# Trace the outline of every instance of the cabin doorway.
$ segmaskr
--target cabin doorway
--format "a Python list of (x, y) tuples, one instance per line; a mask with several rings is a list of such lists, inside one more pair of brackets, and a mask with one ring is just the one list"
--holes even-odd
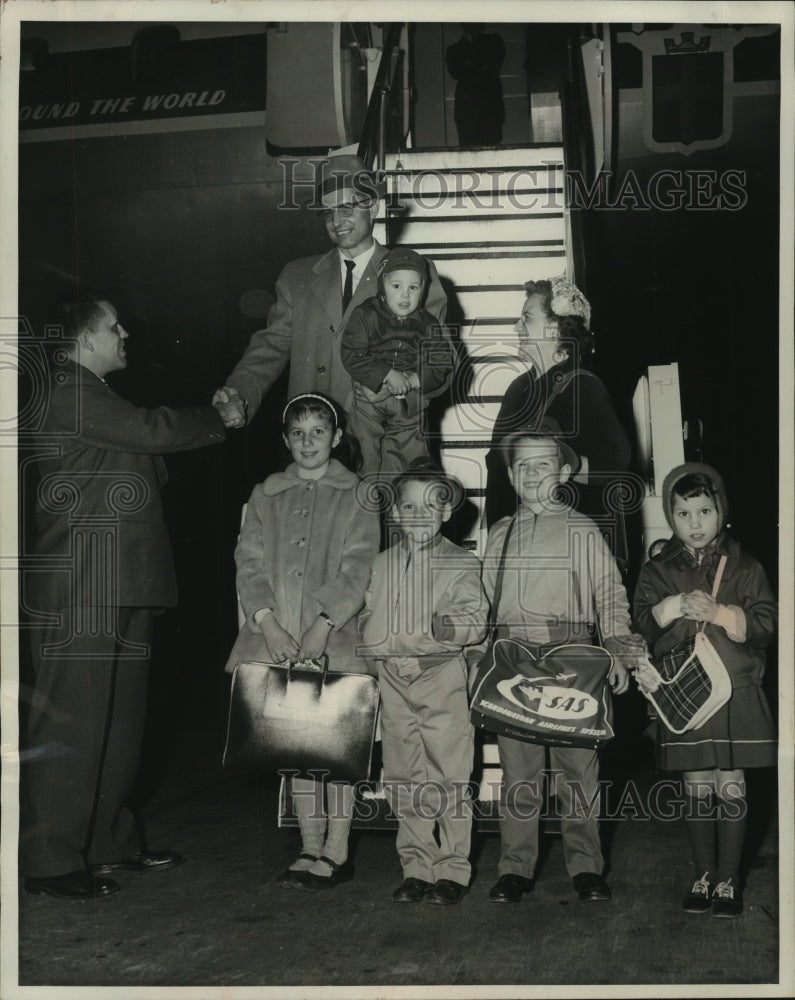
[[(569, 25), (528, 23), (484, 23), (479, 27), (485, 36), (499, 36), (505, 53), (499, 68), (504, 116), (501, 144), (509, 146), (531, 143), (560, 143), (562, 135), (559, 89), (566, 70), (566, 35)], [(448, 49), (462, 40), (464, 24), (452, 23), (416, 23), (411, 26), (410, 47), (412, 90), (411, 122), (414, 148), (460, 148), (461, 144), (455, 120), (455, 99), (456, 83), (447, 67), (446, 56)]]

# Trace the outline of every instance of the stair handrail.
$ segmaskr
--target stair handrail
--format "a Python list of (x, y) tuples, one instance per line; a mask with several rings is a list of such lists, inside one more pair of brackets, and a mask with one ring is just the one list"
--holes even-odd
[(404, 24), (400, 22), (391, 23), (385, 34), (381, 57), (368, 104), (357, 153), (368, 167), (372, 167), (375, 161), (377, 171), (385, 168), (386, 153), (386, 121), (392, 87), (395, 66), (393, 56), (399, 48)]
[[(592, 182), (594, 171), (594, 140), (580, 49), (582, 25), (573, 25), (567, 41), (568, 73), (561, 85), (562, 135), (565, 171), (578, 171), (587, 183)], [(585, 233), (581, 211), (568, 211), (571, 236), (571, 256), (573, 273), (569, 276), (588, 297), (588, 279), (586, 263)], [(572, 188), (564, 179), (564, 195), (567, 209), (572, 209), (568, 199)]]

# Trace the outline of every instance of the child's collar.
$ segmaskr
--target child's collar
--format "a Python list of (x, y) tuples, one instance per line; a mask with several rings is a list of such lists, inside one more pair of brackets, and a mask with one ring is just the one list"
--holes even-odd
[(688, 548), (677, 536), (672, 535), (665, 544), (660, 555), (670, 558), (683, 555), (692, 566), (699, 566), (706, 556), (712, 558), (716, 555), (725, 555), (736, 558), (740, 551), (740, 545), (728, 535), (725, 529), (721, 529), (717, 536), (705, 547), (694, 554)]
[(538, 518), (546, 516), (568, 512), (572, 509), (568, 504), (558, 501), (553, 501), (542, 507), (539, 511), (535, 511), (529, 506), (520, 501), (519, 508), (519, 512)]
[(429, 540), (425, 542), (417, 544), (410, 544), (407, 540), (405, 533), (401, 533), (401, 538), (398, 544), (407, 552), (413, 554), (419, 554), (438, 547), (442, 542), (443, 535), (439, 532)]
[(358, 477), (347, 469), (337, 460), (332, 458), (324, 476), (317, 480), (303, 479), (299, 477), (297, 464), (291, 462), (283, 472), (278, 472), (268, 477), (263, 484), (263, 489), (266, 495), (271, 496), (276, 495), (297, 486), (306, 486), (310, 484), (344, 490), (353, 488), (358, 483)]

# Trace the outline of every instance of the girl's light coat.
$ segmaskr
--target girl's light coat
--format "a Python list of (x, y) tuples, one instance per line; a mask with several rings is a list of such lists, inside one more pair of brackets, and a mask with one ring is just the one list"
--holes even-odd
[(246, 619), (225, 667), (229, 673), (240, 660), (270, 660), (261, 631), (252, 618), (257, 611), (270, 606), (281, 625), (298, 641), (322, 610), (335, 623), (327, 648), (330, 671), (369, 672), (365, 660), (354, 655), (357, 638), (354, 618), (362, 607), (373, 562), (378, 551), (380, 531), (378, 514), (363, 503), (365, 492), (357, 476), (333, 458), (325, 475), (319, 480), (300, 479), (294, 463), (254, 487), (235, 552), (238, 594)]

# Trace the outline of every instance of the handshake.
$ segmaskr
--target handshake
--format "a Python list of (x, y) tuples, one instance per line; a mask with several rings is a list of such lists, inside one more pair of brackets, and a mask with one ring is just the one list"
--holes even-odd
[(247, 403), (235, 388), (224, 386), (216, 390), (212, 398), (212, 404), (219, 413), (226, 429), (241, 428), (246, 425), (248, 414)]

